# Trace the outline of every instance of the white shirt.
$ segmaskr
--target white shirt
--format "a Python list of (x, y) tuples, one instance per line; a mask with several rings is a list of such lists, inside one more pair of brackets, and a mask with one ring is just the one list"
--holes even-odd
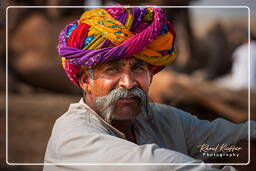
[[(45, 164), (59, 164), (54, 166), (44, 165), (44, 171), (54, 171), (59, 170), (63, 171), (72, 170), (92, 170), (114, 171), (112, 170), (125, 171), (135, 170), (144, 171), (189, 170), (215, 170), (208, 165), (204, 165), (201, 160), (206, 158), (199, 150), (198, 145), (207, 144), (228, 144), (235, 143), (242, 139), (247, 139), (248, 133), (248, 124), (235, 124), (223, 119), (217, 119), (211, 122), (204, 120), (199, 120), (194, 116), (170, 106), (152, 103), (150, 103), (150, 112), (152, 116), (149, 120), (144, 119), (142, 115), (138, 116), (134, 125), (134, 131), (136, 138), (137, 144), (131, 142), (126, 140), (124, 134), (119, 131), (103, 120), (90, 108), (81, 99), (79, 103), (71, 104), (68, 111), (56, 120), (51, 136), (49, 140), (45, 156)], [(198, 163), (198, 165), (176, 165), (134, 166), (130, 165), (122, 166), (100, 166), (96, 163), (110, 164), (108, 163), (131, 163)], [(252, 122), (252, 137), (256, 137), (256, 122)], [(234, 170), (234, 167), (225, 166), (222, 170)], [(95, 166), (86, 165), (85, 164), (91, 164), (95, 163)], [(64, 163), (74, 165), (64, 165)]]
[[(234, 89), (237, 89), (248, 88), (249, 80), (248, 82), (249, 71), (250, 73), (250, 87), (255, 88), (256, 88), (256, 45), (256, 41), (251, 41), (250, 44), (250, 57), (249, 54), (249, 44), (247, 43), (240, 46), (234, 51), (233, 55), (234, 63), (233, 61), (232, 72), (232, 83), (229, 85), (233, 86)], [(249, 56), (250, 58), (250, 64), (249, 61)], [(250, 66), (250, 71), (249, 68), (249, 64)]]

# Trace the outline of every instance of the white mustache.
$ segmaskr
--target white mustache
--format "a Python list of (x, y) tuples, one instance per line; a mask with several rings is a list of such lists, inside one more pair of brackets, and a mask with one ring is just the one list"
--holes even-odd
[(106, 96), (98, 97), (95, 102), (102, 109), (104, 109), (110, 105), (116, 104), (115, 103), (115, 102), (122, 98), (125, 98), (136, 97), (140, 99), (140, 101), (142, 104), (143, 105), (148, 102), (147, 99), (148, 99), (146, 93), (144, 91), (137, 87), (135, 87), (129, 90), (121, 87), (113, 90)]

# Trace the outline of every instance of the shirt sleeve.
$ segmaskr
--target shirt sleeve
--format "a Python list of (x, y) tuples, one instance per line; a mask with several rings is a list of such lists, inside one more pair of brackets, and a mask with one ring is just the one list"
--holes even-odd
[[(44, 171), (62, 170), (63, 171), (74, 170), (78, 171), (87, 170), (99, 170), (110, 171), (117, 170), (128, 171), (133, 170), (148, 171), (187, 170), (217, 170), (208, 165), (205, 165), (201, 160), (197, 160), (181, 153), (159, 147), (155, 144), (139, 145), (135, 144), (124, 139), (109, 135), (96, 130), (96, 131), (84, 124), (83, 126), (69, 128), (64, 131), (57, 137), (53, 134), (49, 141), (45, 157), (45, 162)], [(170, 164), (177, 163), (182, 164), (186, 163), (187, 165), (141, 165), (137, 166), (131, 165), (122, 165), (125, 164), (137, 164), (165, 163)], [(114, 163), (120, 165), (116, 166), (107, 165), (107, 166), (98, 165), (99, 163), (104, 164), (109, 164)], [(224, 167), (223, 170), (231, 171), (236, 169), (230, 167)], [(46, 165), (48, 164), (55, 164), (53, 165)], [(196, 164), (194, 165), (188, 165), (189, 164)], [(96, 164), (93, 167), (92, 164)]]
[(244, 123), (238, 124), (229, 121), (222, 118), (219, 118), (213, 121), (201, 120), (197, 119), (197, 117), (185, 112), (178, 110), (178, 116), (179, 114), (181, 124), (183, 128), (187, 144), (188, 150), (189, 155), (203, 160), (207, 158), (206, 156), (202, 156), (198, 147), (199, 146), (205, 144), (212, 146), (219, 144), (225, 144), (229, 145), (234, 144), (241, 140), (248, 140), (248, 133), (249, 131), (248, 126), (250, 122), (250, 137), (255, 140), (256, 136), (256, 123), (255, 121), (248, 121)]

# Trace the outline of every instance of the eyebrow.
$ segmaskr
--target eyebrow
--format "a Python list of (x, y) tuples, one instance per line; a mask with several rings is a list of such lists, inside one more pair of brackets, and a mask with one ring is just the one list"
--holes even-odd
[(110, 63), (107, 65), (112, 66), (120, 65), (124, 65), (126, 64), (118, 61), (114, 61)]
[(147, 63), (146, 63), (142, 61), (137, 60), (137, 62), (136, 60), (133, 64), (133, 66), (147, 66)]

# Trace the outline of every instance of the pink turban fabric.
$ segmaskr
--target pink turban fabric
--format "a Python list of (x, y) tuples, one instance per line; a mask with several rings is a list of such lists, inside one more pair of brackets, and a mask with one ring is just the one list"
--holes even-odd
[(172, 25), (165, 17), (162, 9), (154, 6), (135, 8), (125, 8), (121, 6), (103, 9), (101, 8), (85, 11), (79, 19), (69, 24), (60, 32), (59, 39), (59, 44), (57, 48), (59, 56), (62, 58), (62, 65), (69, 78), (75, 85), (79, 87), (79, 72), (81, 68), (89, 68), (94, 66), (100, 64), (123, 58), (128, 58), (132, 56), (148, 63), (152, 66), (153, 73), (156, 73), (175, 59), (176, 55), (176, 50), (174, 45), (175, 39), (175, 32)]

